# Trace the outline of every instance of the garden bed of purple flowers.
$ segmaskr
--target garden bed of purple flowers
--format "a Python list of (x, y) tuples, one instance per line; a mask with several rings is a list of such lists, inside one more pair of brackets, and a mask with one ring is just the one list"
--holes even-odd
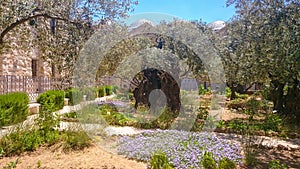
[(201, 168), (201, 160), (205, 152), (211, 152), (217, 163), (220, 160), (224, 157), (226, 157), (238, 164), (242, 162), (242, 158), (240, 145), (232, 142), (228, 140), (221, 139), (217, 137), (211, 133), (207, 132), (203, 132), (199, 133), (173, 130), (146, 130), (148, 131), (132, 136), (123, 136), (119, 139), (118, 144), (118, 154), (124, 155), (128, 158), (148, 162), (153, 154), (159, 151), (165, 152), (168, 157), (170, 162), (174, 167), (179, 169), (192, 168)]

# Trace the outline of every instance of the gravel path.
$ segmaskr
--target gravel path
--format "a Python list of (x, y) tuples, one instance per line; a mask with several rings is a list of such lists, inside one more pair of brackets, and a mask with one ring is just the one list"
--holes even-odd
[[(254, 136), (251, 140), (253, 144), (259, 146), (267, 148), (275, 148), (294, 151), (296, 150), (300, 150), (300, 139), (291, 139), (283, 140), (283, 139), (264, 136)], [(132, 127), (125, 126), (125, 127), (110, 126), (102, 127), (104, 126), (98, 125), (89, 125), (88, 129), (92, 128), (94, 129), (103, 127), (102, 128), (102, 129), (106, 134), (107, 136), (122, 135), (131, 135), (138, 134), (146, 130), (139, 129)], [(238, 143), (243, 144), (246, 142), (246, 138), (241, 135), (236, 134), (232, 133), (220, 133), (212, 132), (213, 135), (215, 135), (219, 138), (228, 140), (236, 142), (240, 142)], [(65, 127), (71, 124), (75, 125), (75, 123), (63, 122), (64, 123), (60, 126), (65, 126)]]

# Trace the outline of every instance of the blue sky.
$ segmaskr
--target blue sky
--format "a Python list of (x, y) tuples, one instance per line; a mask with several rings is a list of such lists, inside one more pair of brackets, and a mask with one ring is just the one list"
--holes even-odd
[(129, 15), (134, 15), (147, 12), (156, 13), (160, 13), (169, 14), (181, 18), (179, 19), (192, 20), (199, 20), (200, 18), (205, 22), (209, 23), (214, 21), (219, 20), (227, 21), (234, 15), (235, 11), (233, 6), (226, 7), (226, 0), (138, 0), (139, 4), (135, 7), (135, 11)]

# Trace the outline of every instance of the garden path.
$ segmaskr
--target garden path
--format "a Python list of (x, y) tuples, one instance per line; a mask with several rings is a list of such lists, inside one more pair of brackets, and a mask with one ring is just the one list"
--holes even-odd
[[(91, 124), (86, 124), (82, 125), (78, 123), (74, 122), (60, 122), (60, 131), (69, 128), (78, 129), (78, 124), (86, 130), (97, 129), (102, 129), (108, 136), (117, 135), (130, 135), (137, 134), (143, 132), (143, 130), (132, 127), (124, 126), (126, 127), (108, 126), (99, 125)], [(287, 150), (300, 150), (300, 139), (283, 139), (271, 137), (263, 136), (255, 136), (251, 139), (255, 145), (260, 146), (267, 148), (275, 148)], [(230, 133), (221, 133), (211, 132), (221, 138), (233, 141), (237, 141), (243, 143), (247, 140), (241, 135)], [(76, 105), (74, 106), (66, 106), (62, 109), (56, 112), (55, 113), (60, 115), (74, 111), (80, 109), (80, 105)], [(35, 119), (39, 116), (36, 114), (34, 115), (28, 116), (27, 120), (24, 121), (21, 125), (23, 127), (33, 126)], [(19, 125), (14, 125), (12, 126), (8, 126), (1, 129), (0, 134), (0, 138), (14, 130), (15, 128), (21, 126)], [(105, 101), (114, 96), (109, 96), (109, 97), (101, 98), (100, 102), (101, 101)], [(93, 100), (88, 102), (94, 102)]]

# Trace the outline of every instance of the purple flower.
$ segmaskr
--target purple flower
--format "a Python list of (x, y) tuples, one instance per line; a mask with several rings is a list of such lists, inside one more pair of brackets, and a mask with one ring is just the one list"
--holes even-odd
[(204, 133), (197, 133), (181, 131), (171, 130), (149, 130), (131, 137), (125, 135), (119, 139), (118, 148), (118, 152), (121, 154), (126, 155), (126, 157), (144, 161), (149, 161), (152, 154), (159, 150), (165, 152), (168, 157), (170, 162), (177, 168), (200, 168), (200, 162), (205, 151), (213, 152), (212, 153), (217, 162), (224, 157), (226, 157), (238, 163), (241, 162), (242, 157), (241, 154), (241, 150), (238, 144), (234, 144), (227, 140), (223, 140), (218, 138), (210, 133), (202, 132)]

